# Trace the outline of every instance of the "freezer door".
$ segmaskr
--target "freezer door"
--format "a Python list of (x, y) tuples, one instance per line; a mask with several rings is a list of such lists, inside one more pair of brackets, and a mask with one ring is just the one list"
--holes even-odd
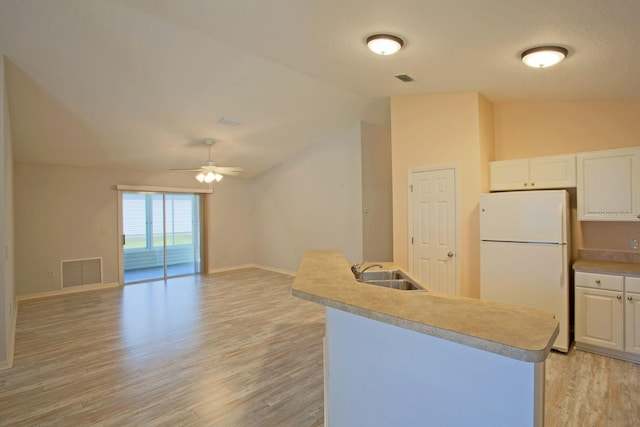
[(553, 347), (560, 351), (567, 352), (569, 343), (569, 299), (567, 249), (567, 245), (481, 242), (481, 299), (522, 306), (552, 312), (560, 324), (560, 330)]
[(526, 191), (482, 194), (480, 198), (480, 240), (500, 241), (533, 242), (567, 243), (568, 218), (567, 214), (568, 194), (565, 190), (554, 190), (550, 191)]

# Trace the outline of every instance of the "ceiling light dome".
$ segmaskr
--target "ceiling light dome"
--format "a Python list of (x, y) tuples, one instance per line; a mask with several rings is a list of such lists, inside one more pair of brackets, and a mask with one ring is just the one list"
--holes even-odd
[(391, 55), (395, 53), (401, 49), (404, 43), (402, 39), (396, 36), (391, 35), (387, 34), (374, 34), (376, 35), (369, 36), (366, 41), (368, 46), (371, 51), (377, 54), (382, 55)]
[(543, 68), (555, 65), (563, 60), (568, 55), (568, 50), (562, 47), (556, 46), (541, 46), (525, 50), (521, 55), (521, 59), (527, 66), (535, 68)]

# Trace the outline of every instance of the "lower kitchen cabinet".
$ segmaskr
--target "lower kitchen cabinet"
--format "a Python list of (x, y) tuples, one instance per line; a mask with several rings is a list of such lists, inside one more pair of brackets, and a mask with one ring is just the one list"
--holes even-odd
[(575, 334), (576, 348), (609, 355), (631, 361), (640, 362), (640, 277), (634, 277), (617, 275), (576, 272), (575, 279)]
[(625, 333), (625, 351), (640, 355), (640, 277), (626, 277), (625, 280)]
[(576, 287), (575, 298), (575, 311), (576, 315), (575, 324), (575, 338), (576, 342), (589, 344), (624, 351), (624, 320), (622, 296), (622, 292)]

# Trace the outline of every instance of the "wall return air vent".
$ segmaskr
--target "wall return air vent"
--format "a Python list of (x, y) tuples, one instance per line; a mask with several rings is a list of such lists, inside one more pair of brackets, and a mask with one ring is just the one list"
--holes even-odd
[(102, 257), (93, 258), (69, 260), (61, 260), (61, 284), (62, 288), (66, 288), (87, 285), (98, 284), (102, 284)]

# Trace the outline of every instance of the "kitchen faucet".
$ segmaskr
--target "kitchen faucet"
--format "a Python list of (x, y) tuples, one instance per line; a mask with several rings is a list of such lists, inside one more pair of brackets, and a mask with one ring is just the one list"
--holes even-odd
[(383, 265), (379, 264), (372, 264), (368, 266), (361, 270), (360, 268), (364, 263), (360, 264), (354, 264), (351, 266), (351, 270), (358, 281), (361, 281), (362, 275), (364, 272), (373, 267), (384, 268)]

